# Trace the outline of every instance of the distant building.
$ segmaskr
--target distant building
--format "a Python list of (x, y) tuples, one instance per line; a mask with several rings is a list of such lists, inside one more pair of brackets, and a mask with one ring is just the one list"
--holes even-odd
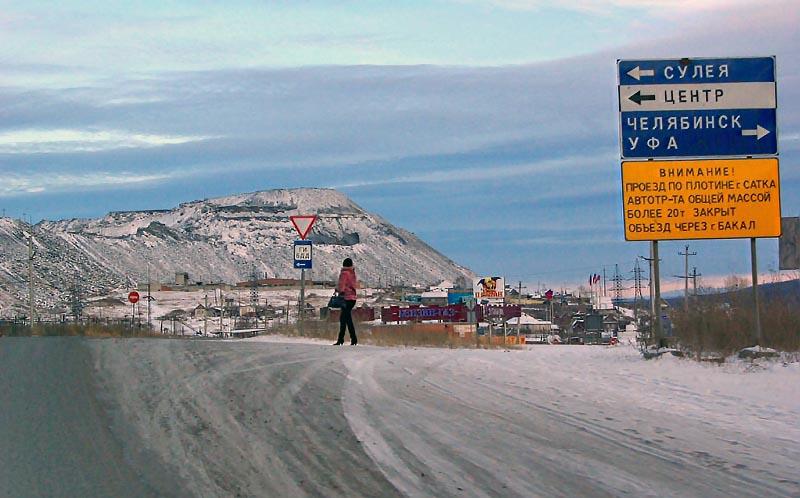
[(223, 310), (224, 310), (225, 316), (232, 317), (236, 317), (240, 316), (240, 307), (238, 303), (232, 298), (225, 298)]
[(198, 319), (212, 317), (216, 317), (220, 316), (221, 312), (220, 308), (210, 306), (206, 308), (204, 305), (198, 305), (193, 311), (194, 318)]
[[(265, 278), (254, 281), (257, 287), (291, 287), (300, 286), (301, 283), (299, 279), (283, 278)], [(306, 280), (306, 285), (323, 286), (331, 286), (335, 285), (335, 282), (325, 281), (316, 281)], [(246, 281), (237, 282), (235, 287), (243, 288), (252, 287), (254, 282), (251, 280)]]
[(449, 281), (445, 280), (430, 288), (430, 291), (442, 291), (446, 292), (449, 290), (454, 288), (454, 284)]
[(553, 322), (538, 319), (527, 314), (523, 313), (519, 318), (510, 318), (507, 323), (509, 330), (515, 331), (519, 325), (520, 332), (528, 334), (550, 334), (554, 327)]
[(431, 305), (444, 306), (448, 306), (448, 292), (445, 290), (437, 290), (433, 291), (429, 291), (421, 293), (421, 304), (429, 306)]
[(189, 281), (189, 274), (186, 272), (176, 272), (175, 275), (175, 285), (178, 286), (184, 286), (188, 285)]
[(447, 304), (463, 304), (467, 300), (475, 298), (471, 289), (449, 289), (447, 293), (448, 297)]
[(248, 316), (252, 317), (257, 315), (257, 306), (250, 304), (244, 304), (239, 307), (239, 315), (244, 317)]

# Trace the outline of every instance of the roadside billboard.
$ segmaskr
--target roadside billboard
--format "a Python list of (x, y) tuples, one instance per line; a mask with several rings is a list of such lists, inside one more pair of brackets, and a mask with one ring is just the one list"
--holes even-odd
[(450, 305), (448, 306), (415, 306), (405, 307), (395, 306), (383, 307), (381, 310), (381, 319), (384, 323), (414, 321), (432, 321), (455, 322), (462, 322), (467, 321), (467, 309), (462, 305)]
[(475, 298), (479, 303), (483, 300), (487, 300), (491, 302), (502, 302), (504, 298), (505, 283), (503, 277), (496, 277), (486, 276), (488, 277), (477, 278), (473, 279), (473, 293)]

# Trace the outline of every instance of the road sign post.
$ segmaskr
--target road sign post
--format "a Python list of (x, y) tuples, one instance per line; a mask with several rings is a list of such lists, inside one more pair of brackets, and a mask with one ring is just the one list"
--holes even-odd
[(618, 60), (620, 153), (622, 159), (623, 213), (626, 240), (652, 241), (655, 341), (660, 346), (661, 333), (660, 286), (658, 263), (658, 240), (750, 238), (753, 280), (754, 336), (760, 343), (761, 337), (757, 283), (756, 238), (781, 236), (779, 164), (778, 155), (776, 57), (634, 60)]
[(135, 315), (136, 303), (139, 301), (140, 297), (139, 293), (135, 291), (131, 291), (128, 295), (128, 301), (132, 304), (131, 325), (132, 328), (135, 327)]
[(760, 316), (760, 312), (758, 288), (757, 258), (756, 247), (756, 238), (750, 238), (752, 280), (754, 314), (754, 339), (757, 345), (762, 344), (762, 334)]
[[(299, 313), (298, 318), (299, 326), (302, 332), (305, 309), (305, 270), (312, 268), (312, 241), (306, 239), (306, 238), (317, 218), (316, 215), (298, 215), (290, 217), (291, 222), (298, 233), (301, 240), (294, 242), (294, 268), (301, 268), (301, 283), (299, 305)], [(287, 307), (287, 322), (288, 320), (288, 305)]]
[(313, 261), (312, 257), (313, 253), (313, 245), (311, 240), (298, 240), (294, 242), (294, 268), (301, 269), (301, 284), (299, 305), (300, 307), (300, 319), (302, 322), (305, 309), (305, 270), (313, 268)]

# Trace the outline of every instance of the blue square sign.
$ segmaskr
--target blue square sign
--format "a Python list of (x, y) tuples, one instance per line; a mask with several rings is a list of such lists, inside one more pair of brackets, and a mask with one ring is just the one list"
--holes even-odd
[(777, 155), (777, 100), (774, 56), (746, 58), (642, 60), (618, 60), (618, 85), (621, 155), (623, 159), (760, 156)]
[(311, 240), (296, 240), (294, 243), (294, 269), (312, 269), (312, 260), (313, 246)]

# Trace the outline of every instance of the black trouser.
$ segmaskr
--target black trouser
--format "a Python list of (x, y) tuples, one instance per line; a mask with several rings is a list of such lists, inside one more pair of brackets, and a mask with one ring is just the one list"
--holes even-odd
[(352, 310), (356, 304), (356, 300), (346, 300), (345, 304), (341, 310), (340, 321), (340, 329), (337, 343), (342, 343), (344, 339), (345, 329), (347, 327), (350, 336), (351, 342), (357, 342), (357, 339), (354, 325), (352, 317)]

